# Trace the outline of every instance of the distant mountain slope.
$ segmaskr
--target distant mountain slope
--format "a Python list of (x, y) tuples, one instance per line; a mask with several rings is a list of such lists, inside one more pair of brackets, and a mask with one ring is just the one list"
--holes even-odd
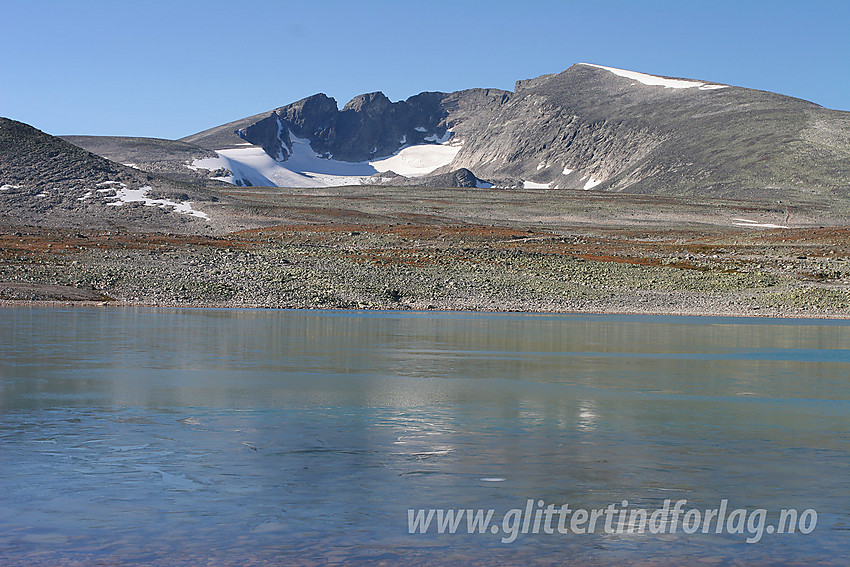
[(204, 183), (209, 177), (187, 167), (195, 160), (216, 157), (215, 152), (184, 142), (153, 138), (106, 136), (63, 136), (62, 139), (86, 150), (120, 164), (183, 181)]
[[(389, 183), (429, 185), (451, 183), (645, 193), (767, 199), (847, 197), (850, 192), (850, 114), (778, 94), (701, 81), (657, 76), (588, 64), (577, 64), (560, 73), (517, 82), (513, 92), (490, 89), (471, 89), (452, 93), (426, 92), (395, 103), (379, 92), (357, 96), (340, 109), (335, 100), (321, 93), (265, 113), (228, 123), (182, 139), (173, 148), (173, 157), (157, 157), (161, 171), (211, 177), (236, 184), (310, 186)], [(216, 151), (216, 157), (196, 158), (191, 147)], [(95, 149), (95, 141), (72, 138)], [(187, 173), (187, 162), (199, 169), (197, 174)], [(111, 155), (106, 142), (97, 153)], [(162, 152), (170, 148), (163, 142), (155, 151)]]
[(0, 217), (5, 224), (49, 226), (102, 226), (143, 227), (147, 229), (202, 231), (208, 226), (209, 215), (202, 210), (199, 201), (208, 201), (205, 205), (212, 205), (210, 196), (193, 186), (162, 179), (110, 161), (23, 123), (0, 117)]

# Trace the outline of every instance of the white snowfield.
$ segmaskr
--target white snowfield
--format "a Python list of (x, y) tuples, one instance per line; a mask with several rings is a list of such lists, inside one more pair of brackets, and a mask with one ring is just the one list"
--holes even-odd
[(232, 172), (231, 176), (215, 178), (235, 185), (239, 179), (256, 186), (299, 187), (329, 187), (362, 184), (375, 175), (389, 171), (409, 177), (417, 177), (426, 175), (452, 162), (461, 148), (461, 143), (448, 143), (452, 135), (450, 130), (441, 138), (434, 134), (425, 139), (436, 143), (413, 145), (402, 148), (392, 156), (370, 161), (348, 162), (321, 157), (312, 149), (309, 140), (298, 138), (290, 130), (290, 138), (292, 142), (292, 154), (284, 161), (278, 161), (270, 157), (259, 145), (217, 151), (218, 157), (195, 160), (189, 167), (193, 169), (203, 169), (212, 170), (226, 168)]
[(371, 166), (375, 168), (376, 172), (394, 171), (396, 173), (410, 177), (417, 177), (425, 175), (439, 168), (452, 162), (462, 146), (458, 145), (449, 145), (438, 142), (438, 144), (418, 145), (410, 146), (401, 150), (394, 155), (380, 160), (369, 162)]
[[(99, 193), (115, 192), (115, 195), (104, 197), (115, 201), (107, 203), (112, 206), (120, 206), (125, 203), (140, 202), (147, 206), (156, 206), (163, 208), (171, 207), (173, 211), (181, 214), (185, 214), (209, 220), (209, 216), (204, 212), (194, 209), (190, 201), (180, 203), (166, 199), (153, 199), (146, 196), (148, 192), (152, 189), (150, 186), (144, 186), (138, 189), (128, 189), (126, 184), (112, 181), (109, 181), (98, 184), (98, 187), (109, 186), (105, 188), (96, 190)], [(83, 200), (89, 198), (92, 193), (88, 192), (85, 196), (77, 200)]]
[(579, 63), (583, 65), (603, 69), (622, 77), (637, 81), (645, 85), (654, 86), (660, 86), (675, 89), (697, 88), (700, 90), (713, 90), (727, 88), (729, 85), (711, 84), (696, 81), (677, 79), (670, 79), (642, 73), (587, 63)]
[(12, 189), (18, 189), (22, 187), (20, 185), (4, 184), (0, 187), (0, 191), (6, 191)]

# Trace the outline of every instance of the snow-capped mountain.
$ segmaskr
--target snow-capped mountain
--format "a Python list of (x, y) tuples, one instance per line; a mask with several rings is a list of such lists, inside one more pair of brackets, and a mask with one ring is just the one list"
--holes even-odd
[[(321, 93), (263, 114), (242, 119), (183, 138), (180, 152), (170, 164), (172, 174), (203, 176), (241, 185), (324, 186), (355, 184), (432, 185), (436, 182), (484, 187), (495, 186), (739, 197), (779, 198), (787, 194), (848, 194), (850, 187), (850, 113), (828, 110), (809, 102), (776, 94), (706, 81), (665, 77), (592, 64), (575, 64), (564, 72), (517, 82), (514, 91), (472, 89), (450, 93), (426, 92), (395, 103), (379, 92), (358, 96), (339, 109), (336, 101)], [(121, 160), (120, 141), (111, 144), (111, 158)], [(85, 148), (96, 139), (73, 138)], [(134, 154), (133, 163), (146, 161)]]

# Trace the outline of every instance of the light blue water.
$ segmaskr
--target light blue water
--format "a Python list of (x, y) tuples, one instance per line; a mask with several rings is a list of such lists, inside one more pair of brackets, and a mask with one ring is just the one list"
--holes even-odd
[[(659, 564), (845, 564), (850, 550), (850, 328), (847, 322), (674, 317), (193, 310), (6, 308), (0, 318), (0, 565), (261, 565), (370, 564), (544, 565), (634, 563)], [(500, 543), (504, 534), (408, 534), (408, 508), (493, 508), (498, 522), (507, 510), (525, 507), (527, 499), (591, 510), (623, 501), (652, 511), (666, 500), (688, 499), (687, 508), (715, 508), (726, 498), (730, 508), (766, 509), (771, 524), (782, 508), (817, 510), (817, 526), (811, 534), (764, 534), (758, 543), (746, 544), (747, 533), (643, 534), (520, 534), (512, 544)]]

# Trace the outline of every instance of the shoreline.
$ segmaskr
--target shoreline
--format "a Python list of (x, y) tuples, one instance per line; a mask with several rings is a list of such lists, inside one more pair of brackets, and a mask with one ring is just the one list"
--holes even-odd
[(679, 317), (730, 318), (762, 320), (766, 319), (850, 321), (850, 315), (844, 314), (808, 313), (760, 313), (724, 312), (642, 311), (629, 311), (571, 310), (573, 311), (473, 309), (364, 308), (306, 307), (288, 306), (209, 304), (162, 304), (138, 302), (102, 301), (23, 300), (0, 299), (0, 309), (19, 307), (97, 307), (108, 309), (141, 308), (149, 309), (190, 310), (222, 310), (316, 312), (339, 312), (437, 314), (456, 314), (507, 315), (566, 315)]

